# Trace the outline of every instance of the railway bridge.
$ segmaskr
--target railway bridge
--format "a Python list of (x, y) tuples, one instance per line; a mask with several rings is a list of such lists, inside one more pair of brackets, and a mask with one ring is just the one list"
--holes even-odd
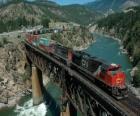
[(81, 112), (83, 116), (132, 116), (139, 115), (138, 113), (133, 110), (132, 105), (127, 105), (127, 101), (118, 101), (113, 98), (107, 94), (102, 90), (95, 85), (84, 76), (80, 74), (55, 58), (41, 50), (31, 45), (27, 42), (24, 42), (25, 46), (26, 55), (32, 65), (32, 83), (33, 99), (33, 103), (36, 105), (40, 103), (43, 99), (40, 84), (38, 73), (38, 69), (41, 73), (45, 73), (48, 75), (53, 72), (54, 76), (53, 78), (55, 82), (61, 83), (60, 84), (63, 91), (63, 97), (62, 101), (64, 109), (61, 114), (63, 116), (66, 112), (67, 116), (76, 116), (77, 109)]

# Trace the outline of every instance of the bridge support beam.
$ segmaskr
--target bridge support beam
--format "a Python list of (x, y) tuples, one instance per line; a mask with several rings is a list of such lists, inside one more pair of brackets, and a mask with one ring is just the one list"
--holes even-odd
[(31, 79), (32, 77), (32, 93), (33, 101), (33, 105), (38, 105), (43, 101), (43, 97), (40, 84), (39, 79), (38, 70), (33, 64), (32, 66), (32, 74)]

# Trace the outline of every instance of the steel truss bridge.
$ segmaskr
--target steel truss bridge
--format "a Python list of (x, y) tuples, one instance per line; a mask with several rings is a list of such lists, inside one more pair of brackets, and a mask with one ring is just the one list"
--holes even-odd
[(29, 60), (39, 69), (43, 72), (41, 73), (47, 73), (49, 76), (51, 72), (52, 73), (54, 74), (54, 78), (53, 76), (54, 81), (60, 83), (61, 87), (63, 90), (63, 100), (64, 106), (67, 102), (71, 104), (72, 104), (73, 107), (81, 112), (83, 116), (132, 116), (140, 116), (140, 104), (139, 99), (135, 98), (131, 93), (128, 98), (123, 100), (117, 101), (95, 85), (84, 76), (81, 74), (77, 72), (55, 58), (41, 50), (31, 45), (27, 42), (24, 42), (25, 46), (26, 55)]

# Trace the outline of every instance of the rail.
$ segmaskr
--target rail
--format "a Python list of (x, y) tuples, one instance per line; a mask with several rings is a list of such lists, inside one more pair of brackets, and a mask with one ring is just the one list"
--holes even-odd
[[(43, 51), (39, 49), (34, 46), (30, 45), (29, 43), (25, 41), (24, 43), (29, 47), (37, 52), (38, 52), (45, 57), (61, 67), (73, 75), (73, 77), (80, 81), (86, 88), (87, 92), (89, 92), (91, 96), (91, 94), (92, 94), (99, 104), (103, 106), (111, 115), (116, 116), (134, 116), (135, 114), (133, 112), (129, 111), (129, 109), (125, 108), (126, 107), (124, 105), (119, 103), (107, 94), (102, 90), (95, 85), (91, 82), (86, 79), (86, 78), (75, 71), (71, 69), (71, 68), (64, 64), (60, 62), (51, 56), (47, 54)], [(124, 107), (125, 109), (124, 111)]]

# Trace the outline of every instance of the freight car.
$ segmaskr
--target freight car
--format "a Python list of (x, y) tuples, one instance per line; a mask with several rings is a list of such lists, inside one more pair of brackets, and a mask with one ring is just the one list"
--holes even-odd
[(58, 43), (57, 43), (53, 45), (53, 52), (51, 52), (51, 55), (57, 59), (65, 64), (69, 65), (70, 62), (69, 62), (71, 59), (71, 54), (72, 54), (70, 49), (66, 47), (65, 47), (62, 45)]
[(121, 66), (119, 65), (114, 64), (106, 63), (107, 62), (96, 57), (93, 57), (88, 54), (84, 52), (78, 51), (74, 51), (66, 47), (65, 47), (59, 43), (56, 42), (48, 39), (46, 38), (36, 38), (36, 35), (35, 38), (28, 38), (27, 41), (31, 44), (37, 47), (45, 52), (49, 54), (53, 57), (67, 65), (78, 72), (83, 75), (88, 79), (101, 88), (110, 94), (117, 99), (121, 99), (127, 97), (127, 88), (125, 84), (125, 80), (126, 78), (125, 74), (121, 71)]
[(57, 59), (58, 60), (64, 63), (65, 64), (70, 65), (70, 63), (72, 59), (71, 56), (72, 58), (72, 53), (70, 48), (68, 48), (57, 42), (47, 38), (42, 38), (36, 35), (31, 35), (30, 37), (29, 35), (26, 41), (42, 50), (46, 52)]

